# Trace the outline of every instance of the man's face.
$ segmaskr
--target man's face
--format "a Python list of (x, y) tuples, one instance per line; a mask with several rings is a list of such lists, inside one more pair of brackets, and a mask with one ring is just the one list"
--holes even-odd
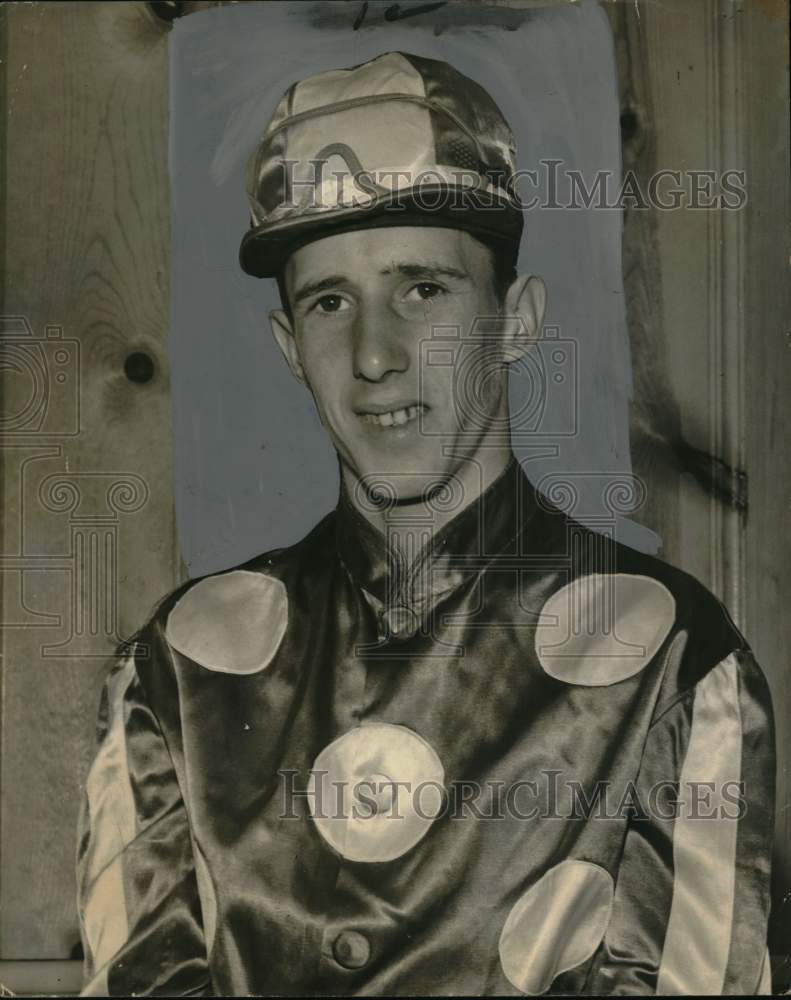
[(297, 250), (286, 263), (285, 282), (292, 318), (279, 311), (272, 316), (273, 329), (294, 373), (310, 387), (323, 422), (340, 457), (347, 488), (360, 479), (387, 484), (387, 491), (402, 501), (420, 497), (430, 487), (456, 473), (466, 462), (490, 462), (495, 449), (507, 448), (507, 387), (501, 340), (491, 319), (499, 312), (490, 251), (466, 232), (439, 228), (398, 227), (366, 230), (327, 237)]

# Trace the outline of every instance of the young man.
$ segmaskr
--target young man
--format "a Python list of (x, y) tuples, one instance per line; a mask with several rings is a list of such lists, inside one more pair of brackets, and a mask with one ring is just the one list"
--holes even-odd
[(362, 66), (326, 73), (294, 85), (282, 100), (249, 169), (253, 223), (240, 252), (245, 271), (278, 278), (283, 304), (270, 321), (291, 372), (309, 389), (338, 454), (342, 485), (338, 506), (299, 544), (260, 556), (240, 568), (188, 583), (166, 599), (107, 680), (96, 760), (90, 773), (80, 850), (80, 889), (90, 994), (349, 995), (601, 993), (750, 993), (767, 989), (766, 933), (774, 776), (771, 707), (762, 673), (721, 604), (691, 577), (575, 524), (531, 487), (510, 451), (507, 368), (541, 336), (544, 284), (514, 271), (522, 219), (512, 187), (514, 149), (509, 129), (488, 93), (444, 63), (389, 52)]

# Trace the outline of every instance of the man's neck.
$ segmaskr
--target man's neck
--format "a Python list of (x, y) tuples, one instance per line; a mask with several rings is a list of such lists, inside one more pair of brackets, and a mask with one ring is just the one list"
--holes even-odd
[(356, 482), (348, 470), (342, 470), (345, 488), (352, 503), (359, 513), (411, 562), (433, 539), (436, 534), (480, 497), (502, 473), (513, 456), (510, 446), (491, 450), (473, 460), (467, 460), (445, 478), (445, 487), (434, 492), (428, 497), (418, 497), (399, 502), (385, 509), (376, 509), (373, 504), (362, 506), (357, 499)]

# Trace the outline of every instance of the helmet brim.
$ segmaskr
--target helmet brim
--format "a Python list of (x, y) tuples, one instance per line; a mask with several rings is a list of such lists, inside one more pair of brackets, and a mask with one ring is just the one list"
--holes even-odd
[[(242, 269), (250, 275), (261, 278), (277, 276), (290, 255), (302, 246), (337, 234), (375, 228), (409, 226), (444, 228), (463, 230), (489, 243), (512, 249), (515, 263), (523, 227), (522, 211), (510, 200), (494, 197), (487, 192), (479, 193), (437, 185), (433, 187), (423, 186), (416, 193), (400, 190), (381, 197), (370, 203), (323, 211), (319, 209), (274, 222), (252, 227), (242, 239), (239, 257)], [(431, 199), (435, 197), (443, 197), (435, 206)]]

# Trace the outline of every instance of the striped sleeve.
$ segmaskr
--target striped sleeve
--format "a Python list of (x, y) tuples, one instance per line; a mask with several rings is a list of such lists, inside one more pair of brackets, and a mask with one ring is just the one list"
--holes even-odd
[(720, 995), (768, 993), (770, 984), (767, 948), (771, 852), (773, 839), (775, 763), (771, 701), (765, 680), (749, 651), (742, 649), (726, 657), (654, 721), (645, 746), (638, 784), (641, 803), (648, 804), (645, 814), (629, 823), (618, 874), (612, 919), (586, 984), (586, 992), (647, 995)]
[(156, 718), (146, 701), (132, 654), (118, 662), (105, 683), (99, 718), (99, 747), (88, 776), (80, 821), (78, 856), (78, 905), (85, 957), (85, 984), (82, 996), (190, 995), (208, 986), (209, 979), (188, 820), (171, 759)]

